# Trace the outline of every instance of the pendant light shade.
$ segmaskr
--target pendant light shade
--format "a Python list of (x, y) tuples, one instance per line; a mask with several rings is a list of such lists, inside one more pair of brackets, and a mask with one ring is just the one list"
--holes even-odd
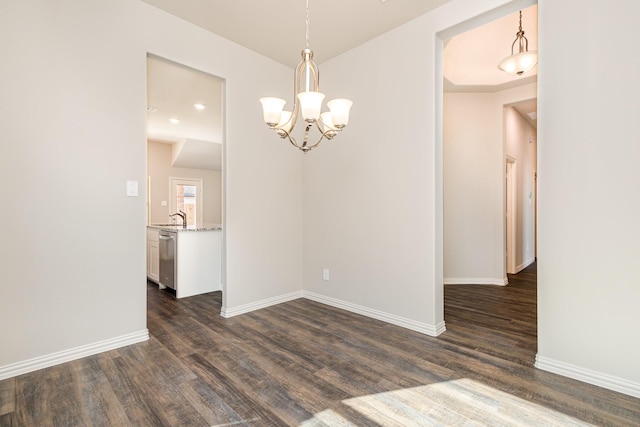
[(344, 128), (348, 123), (349, 119), (349, 115), (350, 109), (353, 104), (351, 100), (345, 99), (335, 99), (328, 102), (327, 106), (330, 110), (333, 125), (337, 128), (340, 129)]
[(286, 101), (283, 99), (272, 97), (264, 97), (259, 100), (261, 102), (263, 109), (263, 117), (265, 122), (270, 126), (275, 126), (279, 124), (284, 105), (286, 104)]
[(325, 96), (322, 92), (316, 92), (310, 91), (312, 92), (301, 92), (297, 94), (298, 99), (300, 102), (300, 106), (302, 115), (305, 121), (309, 123), (312, 123), (320, 117), (320, 113), (322, 106), (322, 102)]
[(504, 59), (498, 66), (501, 70), (511, 75), (521, 75), (533, 69), (537, 63), (537, 53), (533, 52), (524, 52), (522, 53), (514, 54)]

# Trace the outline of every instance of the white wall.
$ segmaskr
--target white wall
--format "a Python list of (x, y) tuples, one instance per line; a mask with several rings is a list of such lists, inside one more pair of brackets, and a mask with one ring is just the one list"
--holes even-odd
[[(444, 329), (441, 253), (441, 229), (437, 207), (441, 195), (436, 142), (436, 103), (438, 92), (436, 53), (436, 33), (506, 2), (485, 1), (455, 1), (321, 65), (322, 90), (327, 92), (327, 98), (342, 96), (353, 99), (352, 118), (347, 129), (334, 140), (304, 157), (304, 292), (315, 298), (435, 335)], [(330, 269), (330, 281), (321, 279), (324, 266)]]
[[(535, 150), (521, 150), (516, 141), (533, 130), (515, 110), (518, 118), (503, 114), (504, 105), (536, 97), (536, 83), (494, 93), (444, 93), (444, 142), (443, 180), (444, 194), (444, 282), (448, 284), (505, 284), (506, 276), (505, 260), (504, 171), (505, 153), (517, 159), (519, 175), (530, 168), (531, 158), (535, 159)], [(522, 245), (532, 244), (533, 230), (528, 226), (534, 222), (531, 215), (523, 216), (524, 211), (520, 209), (517, 223)], [(532, 190), (531, 182), (520, 176), (519, 180), (519, 195)], [(522, 250), (517, 264), (522, 266)]]
[[(563, 2), (539, 1), (539, 192), (539, 368), (579, 368), (558, 370), (564, 375), (588, 372), (587, 380), (614, 378), (603, 385), (625, 384), (625, 393), (638, 392), (640, 342), (634, 339), (639, 321), (640, 289), (632, 269), (640, 255), (640, 203), (636, 197), (640, 171), (635, 165), (640, 156), (633, 130), (639, 107), (638, 60), (631, 55), (633, 39), (628, 36), (640, 3), (567, 0)], [(442, 321), (442, 273), (438, 266), (443, 247), (438, 234), (442, 232), (437, 210), (440, 199), (437, 92), (441, 87), (438, 61), (432, 61), (440, 45), (434, 34), (441, 32), (443, 38), (455, 26), (466, 26), (476, 16), (489, 17), (503, 5), (511, 12), (532, 3), (527, 1), (479, 1), (457, 0), (322, 65), (323, 89), (354, 99), (353, 120), (342, 136), (304, 158), (304, 289), (314, 297), (373, 314), (390, 314), (390, 320), (400, 323), (408, 319), (424, 331), (438, 331)], [(331, 281), (322, 281), (322, 267), (331, 268)], [(580, 34), (585, 43), (575, 43), (575, 34)]]
[(504, 263), (503, 164), (502, 105), (497, 104), (495, 93), (444, 93), (444, 181), (444, 283), (449, 284), (504, 284), (505, 276)]
[[(211, 224), (222, 224), (222, 171), (175, 167), (171, 165), (172, 151), (171, 144), (149, 141), (147, 147), (147, 172), (151, 182), (151, 223), (166, 223), (171, 221), (169, 214), (176, 212), (170, 205), (170, 190), (169, 177), (197, 179), (203, 179), (203, 222)], [(166, 201), (168, 206), (161, 206), (162, 201)]]
[[(0, 249), (1, 292), (0, 305), (0, 375), (9, 375), (30, 359), (131, 335), (142, 340), (146, 332), (145, 244), (146, 102), (146, 57), (149, 52), (226, 79), (225, 205), (224, 212), (226, 243), (224, 306), (232, 307), (300, 290), (302, 274), (301, 155), (273, 137), (262, 122), (258, 97), (271, 93), (289, 93), (292, 70), (140, 2), (128, 0), (65, 1), (33, 0), (26, 2), (0, 2), (0, 54), (3, 59), (0, 69), (0, 127), (3, 133), (0, 169), (2, 176), (0, 221), (7, 226)], [(140, 185), (140, 197), (126, 197), (126, 180), (137, 180)]]
[(520, 271), (535, 262), (535, 214), (536, 200), (535, 175), (537, 171), (537, 138), (536, 131), (528, 121), (513, 107), (504, 107), (504, 115), (505, 153), (516, 161), (516, 184), (517, 190), (515, 220), (515, 236), (516, 246), (514, 255), (516, 272)]
[[(539, 140), (538, 167), (539, 211), (538, 224), (538, 366), (592, 382), (617, 382), (622, 390), (640, 397), (640, 342), (638, 329), (640, 324), (640, 286), (637, 267), (640, 256), (640, 167), (640, 146), (636, 126), (640, 115), (640, 61), (634, 53), (636, 41), (633, 31), (640, 16), (640, 2), (617, 0), (603, 2), (596, 0), (540, 0), (538, 136)], [(580, 34), (581, 40), (576, 44), (575, 34)]]

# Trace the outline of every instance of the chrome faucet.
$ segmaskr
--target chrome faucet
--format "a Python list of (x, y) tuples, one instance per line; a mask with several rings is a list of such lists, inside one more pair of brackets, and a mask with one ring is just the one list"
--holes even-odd
[(180, 216), (182, 218), (183, 228), (186, 228), (187, 226), (187, 221), (186, 214), (184, 211), (180, 210), (176, 213), (170, 214), (169, 217), (171, 218), (176, 216)]

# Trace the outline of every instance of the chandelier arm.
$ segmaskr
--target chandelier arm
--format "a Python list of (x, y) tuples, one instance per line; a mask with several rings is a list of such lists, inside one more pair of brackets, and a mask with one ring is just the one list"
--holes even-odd
[[(318, 91), (319, 83), (319, 73), (311, 58), (313, 55), (312, 50), (306, 49), (302, 53), (303, 59), (298, 63), (294, 72), (294, 87), (293, 100), (294, 104), (291, 116), (289, 120), (283, 126), (290, 124), (289, 129), (293, 130), (296, 124), (300, 107), (298, 96), (297, 96), (301, 91), (300, 87), (303, 73), (307, 70), (310, 70), (312, 83), (311, 87), (305, 87), (305, 90)], [(288, 135), (290, 133), (285, 131)]]
[[(294, 104), (290, 120), (286, 124), (291, 123), (289, 129), (292, 130), (295, 128), (298, 116), (299, 110), (299, 101), (297, 95), (299, 91), (299, 88), (304, 60), (298, 63), (294, 72), (294, 87), (293, 100)], [(286, 133), (289, 134), (289, 132)]]
[(316, 142), (310, 145), (308, 142), (309, 131), (312, 125), (311, 123), (306, 125), (305, 132), (305, 138), (302, 146), (298, 146), (301, 150), (305, 152), (305, 153), (318, 146), (327, 135), (327, 132), (321, 132), (317, 120), (314, 120), (314, 123), (320, 133), (320, 136)]
[(515, 55), (514, 54), (514, 48), (515, 44), (519, 41), (520, 37), (517, 36), (515, 40), (513, 42), (511, 48), (511, 56)]
[[(319, 91), (319, 72), (316, 65), (313, 60), (313, 51), (307, 48), (301, 51), (302, 59), (298, 64), (295, 71), (294, 96), (297, 98), (297, 94), (303, 91)], [(300, 86), (303, 80), (306, 84), (302, 90)], [(303, 79), (303, 74), (309, 73), (306, 79)]]
[(316, 147), (325, 139), (332, 139), (336, 133), (341, 131), (343, 129), (330, 129), (326, 131), (322, 132), (319, 125), (318, 120), (314, 121), (317, 128), (320, 133), (320, 137), (315, 143), (311, 144), (308, 143), (309, 130), (312, 124), (308, 124), (305, 128), (305, 135), (304, 140), (302, 146), (298, 143), (294, 136), (292, 136), (290, 132), (288, 132), (284, 129), (277, 129), (277, 131), (282, 132), (278, 134), (283, 138), (287, 138), (292, 145), (305, 153)]
[[(331, 124), (325, 123), (321, 116), (320, 119), (315, 121), (316, 126), (321, 134), (322, 138), (326, 138), (330, 140), (337, 135), (337, 133), (342, 131), (342, 128), (334, 127), (332, 123)], [(321, 130), (326, 127), (326, 130)], [(323, 126), (320, 125), (322, 122)]]
[[(511, 54), (513, 57), (514, 53), (514, 47), (517, 42), (519, 45), (519, 49), (518, 53), (528, 52), (528, 39), (524, 36), (524, 32), (520, 31), (519, 33), (518, 31), (516, 38), (513, 42), (511, 48)], [(523, 39), (524, 41), (524, 51), (523, 48)]]
[(288, 137), (290, 143), (297, 148), (301, 148), (294, 137), (290, 135), (286, 136)]
[(318, 146), (323, 139), (322, 135), (314, 144), (310, 145), (306, 145), (302, 147), (299, 147), (302, 151), (307, 152), (314, 148)]
[(307, 147), (308, 141), (309, 132), (311, 125), (312, 124), (307, 123), (305, 127), (304, 136), (303, 140), (302, 147)]
[(301, 149), (301, 147), (297, 142), (294, 136), (293, 136), (288, 132), (284, 129), (278, 129), (277, 131), (281, 132), (283, 133), (278, 133), (279, 135), (282, 139), (287, 138), (292, 145), (297, 148)]

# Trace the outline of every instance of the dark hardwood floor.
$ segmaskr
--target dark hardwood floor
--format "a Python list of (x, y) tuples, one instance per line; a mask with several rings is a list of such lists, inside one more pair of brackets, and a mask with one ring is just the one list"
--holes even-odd
[(535, 265), (510, 278), (509, 286), (446, 286), (445, 291), (445, 316), (447, 331), (437, 339), (304, 299), (300, 299), (229, 319), (220, 318), (221, 293), (214, 293), (177, 300), (169, 293), (148, 284), (148, 324), (151, 340), (0, 382), (0, 426), (208, 426), (353, 425), (358, 426), (455, 425), (606, 425), (611, 426), (640, 425), (640, 400), (535, 369), (533, 365), (536, 352), (536, 290)]

